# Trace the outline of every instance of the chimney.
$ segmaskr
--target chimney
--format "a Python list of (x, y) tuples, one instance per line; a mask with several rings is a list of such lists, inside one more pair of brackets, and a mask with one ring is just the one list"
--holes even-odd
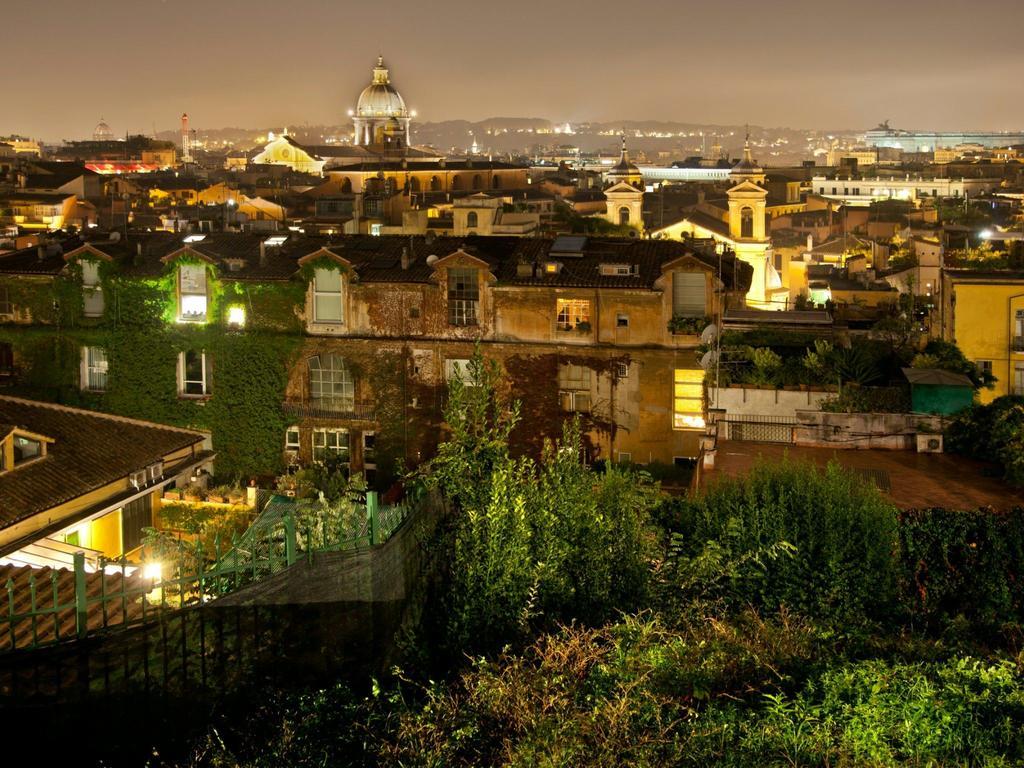
[(410, 263), (408, 248), (403, 246), (401, 256), (401, 266), (402, 270), (408, 270)]
[(813, 250), (813, 234), (808, 233), (807, 238), (807, 243), (806, 248), (809, 253)]
[(259, 242), (259, 262), (260, 266), (266, 266), (266, 246), (264, 241)]
[(136, 245), (136, 255), (140, 258), (143, 254), (143, 246), (141, 241), (139, 241)]
[(46, 254), (46, 246), (41, 243), (37, 247), (37, 260), (40, 262), (44, 261)]

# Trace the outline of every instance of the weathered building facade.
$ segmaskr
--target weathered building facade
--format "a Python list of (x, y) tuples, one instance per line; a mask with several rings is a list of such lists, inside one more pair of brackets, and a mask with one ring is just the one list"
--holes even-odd
[(442, 433), (442, 409), (450, 377), (463, 376), (476, 346), (501, 366), (510, 395), (521, 402), (522, 418), (514, 436), (517, 449), (534, 451), (545, 438), (558, 436), (564, 419), (580, 417), (591, 460), (669, 463), (697, 456), (704, 415), (703, 373), (697, 356), (701, 332), (728, 306), (742, 306), (752, 270), (731, 256), (696, 252), (684, 243), (633, 239), (478, 237), (447, 238), (262, 236), (252, 234), (156, 235), (66, 243), (0, 256), (0, 338), (11, 390), (212, 431), (219, 472), (249, 475), (279, 471), (280, 467), (334, 459), (380, 483), (430, 457)]

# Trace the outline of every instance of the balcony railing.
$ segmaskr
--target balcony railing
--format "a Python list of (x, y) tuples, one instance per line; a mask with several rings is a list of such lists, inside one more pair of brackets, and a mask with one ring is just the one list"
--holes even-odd
[(285, 402), (284, 409), (286, 414), (293, 417), (302, 418), (345, 419), (367, 421), (375, 421), (375, 409), (373, 404), (368, 402), (358, 402), (341, 398), (319, 398), (306, 400), (289, 400)]
[(1011, 349), (1015, 352), (1024, 352), (1024, 336), (1014, 336), (1011, 340)]

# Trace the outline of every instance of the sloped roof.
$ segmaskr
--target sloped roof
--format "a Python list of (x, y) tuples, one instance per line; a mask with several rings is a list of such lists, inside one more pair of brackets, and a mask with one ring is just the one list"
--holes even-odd
[(946, 386), (974, 388), (971, 380), (965, 375), (941, 369), (932, 368), (928, 369), (922, 368), (901, 368), (902, 372), (911, 385), (923, 385)]
[(35, 460), (0, 475), (0, 527), (5, 527), (106, 485), (160, 460), (165, 454), (202, 443), (204, 435), (199, 432), (59, 405), (0, 395), (0, 422), (53, 439), (44, 458)]

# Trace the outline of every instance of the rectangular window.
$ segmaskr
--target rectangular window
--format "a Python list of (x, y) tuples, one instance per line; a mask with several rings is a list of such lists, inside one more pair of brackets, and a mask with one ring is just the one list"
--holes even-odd
[(298, 451), (300, 447), (300, 432), (298, 426), (287, 428), (285, 438), (285, 450), (291, 450)]
[(179, 320), (185, 322), (205, 322), (207, 318), (207, 280), (206, 269), (204, 265), (184, 264), (179, 267)]
[(583, 325), (585, 329), (589, 327), (589, 314), (590, 304), (589, 300), (565, 299), (556, 299), (557, 327), (559, 331), (572, 331)]
[(205, 352), (187, 351), (179, 354), (179, 394), (184, 396), (201, 397), (209, 395), (211, 390), (210, 385), (210, 374), (208, 357)]
[(1014, 336), (1018, 338), (1024, 337), (1024, 310), (1016, 310), (1015, 315)]
[(1014, 369), (1013, 388), (1011, 394), (1020, 395), (1024, 395), (1024, 366), (1020, 365), (1016, 365)]
[(95, 392), (104, 392), (107, 387), (108, 361), (105, 350), (100, 347), (82, 347), (81, 384), (82, 389)]
[(143, 496), (127, 503), (122, 508), (121, 516), (122, 528), (122, 552), (127, 553), (141, 546), (143, 538), (143, 529), (153, 525), (151, 495), (147, 493)]
[(629, 315), (620, 313), (616, 315), (616, 328), (629, 328)]
[(83, 293), (83, 317), (102, 317), (104, 308), (104, 299), (100, 282), (99, 267), (98, 262), (91, 260), (83, 260), (81, 264)]
[(27, 461), (40, 457), (42, 454), (42, 443), (24, 436), (15, 434), (13, 439), (14, 465), (16, 466)]
[(7, 286), (0, 286), (0, 317), (9, 318), (13, 316), (13, 306), (10, 300), (9, 290)]
[(349, 459), (349, 432), (345, 429), (315, 429), (312, 433), (313, 459), (319, 462), (336, 461), (347, 463)]
[(687, 272), (678, 270), (673, 273), (672, 281), (673, 285), (672, 307), (673, 316), (692, 317), (702, 317), (707, 314), (706, 303), (706, 280), (704, 272)]
[(342, 277), (339, 270), (327, 268), (316, 268), (314, 275), (314, 322), (319, 323), (343, 324), (342, 288)]
[(631, 453), (627, 452), (619, 451), (618, 454), (618, 462), (621, 464), (629, 464), (632, 462)]
[(700, 369), (675, 369), (674, 374), (673, 403), (673, 428), (678, 430), (697, 429), (703, 429), (705, 425), (703, 414), (703, 391), (704, 371)]
[(450, 381), (454, 379), (459, 379), (465, 386), (476, 386), (476, 382), (469, 368), (470, 359), (458, 359), (450, 358), (445, 360), (445, 380)]
[(592, 377), (590, 368), (572, 364), (564, 364), (560, 366), (559, 377), (560, 398), (562, 409), (569, 412), (575, 412), (590, 413), (592, 404), (591, 399), (591, 387)]
[(975, 363), (977, 369), (979, 373), (983, 375), (987, 374), (991, 375), (993, 370), (993, 361), (987, 360), (979, 360)]
[(447, 291), (449, 324), (455, 326), (474, 326), (478, 324), (479, 286), (479, 270), (472, 268), (457, 268), (447, 270)]

